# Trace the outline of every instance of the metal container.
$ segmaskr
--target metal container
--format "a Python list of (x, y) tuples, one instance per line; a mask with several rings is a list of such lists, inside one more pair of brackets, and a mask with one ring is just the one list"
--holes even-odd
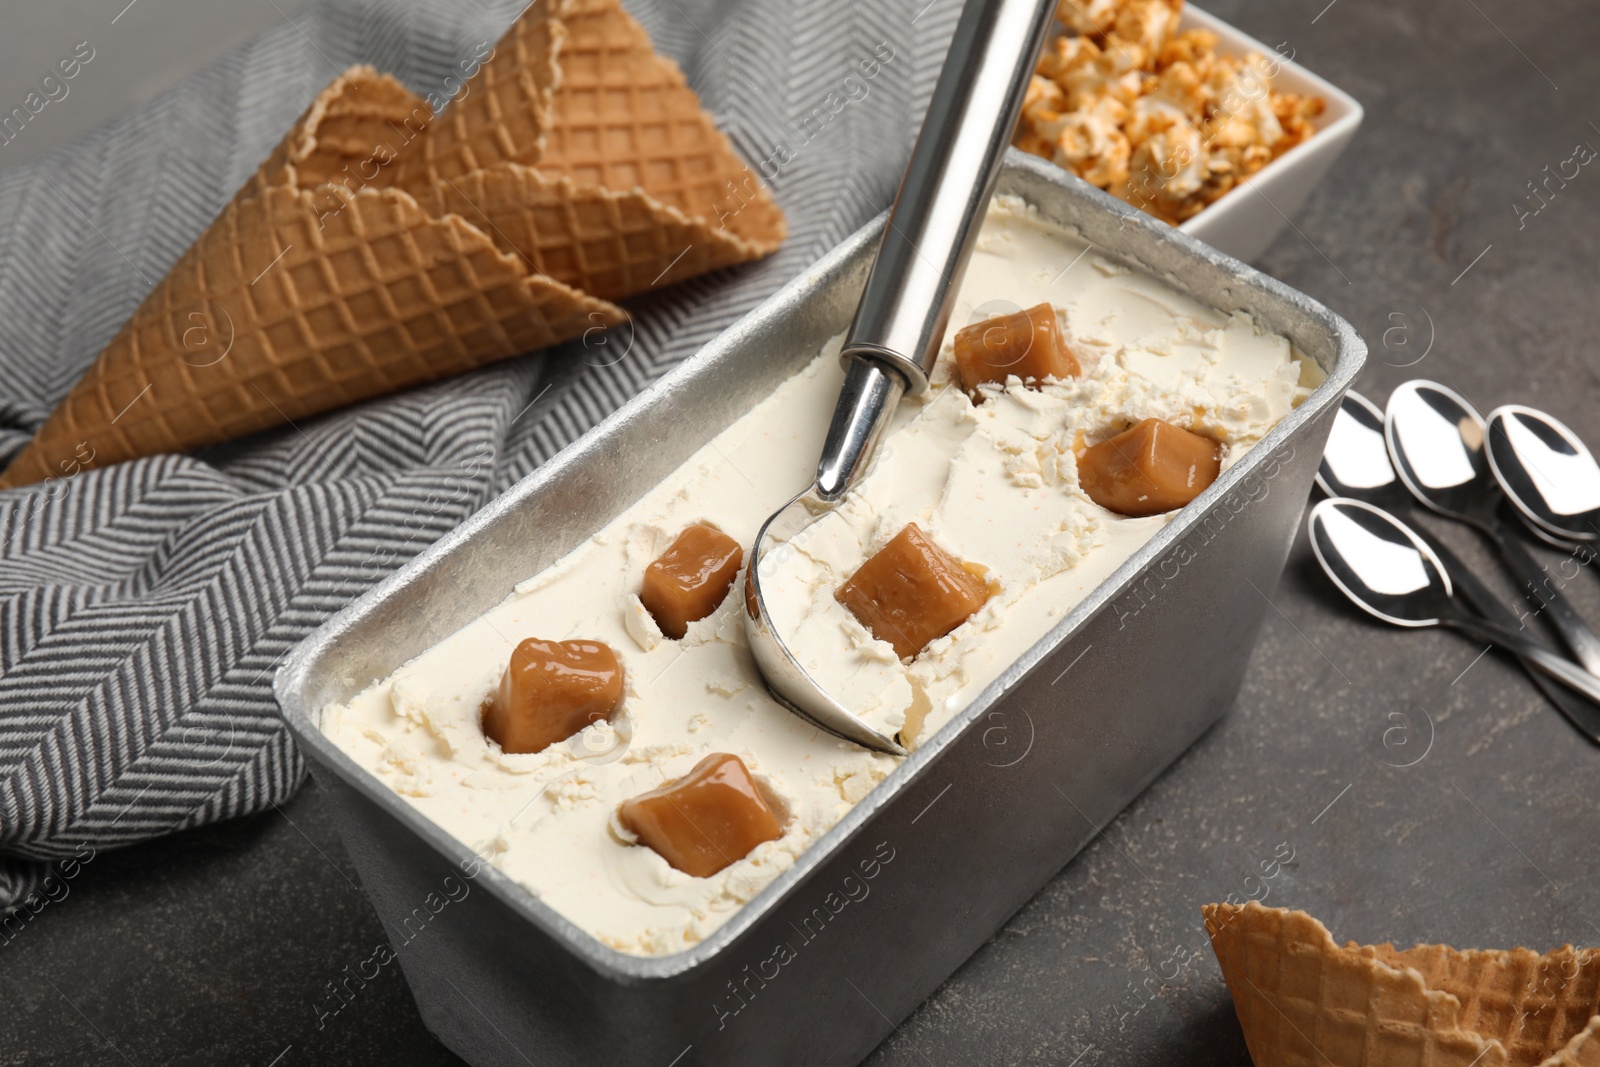
[(346, 699), (500, 602), (516, 583), (561, 558), (686, 460), (704, 441), (681, 432), (686, 418), (709, 438), (749, 409), (849, 325), (883, 222), (869, 224), (716, 340), (303, 641), (276, 676), (278, 698), (387, 931), (427, 1027), (472, 1065), (850, 1064), (859, 1061), (1231, 705), (1293, 537), (1338, 400), (1364, 359), (1365, 347), (1347, 323), (1314, 301), (1069, 177), (1055, 166), (1012, 151), (999, 184), (1094, 244), (1095, 252), (1145, 271), (1220, 309), (1245, 308), (1323, 367), (1329, 378), (1312, 396), (917, 751), (798, 861), (703, 943), (670, 957), (642, 958), (611, 951), (474, 855), (334, 746), (318, 729), (320, 708)]

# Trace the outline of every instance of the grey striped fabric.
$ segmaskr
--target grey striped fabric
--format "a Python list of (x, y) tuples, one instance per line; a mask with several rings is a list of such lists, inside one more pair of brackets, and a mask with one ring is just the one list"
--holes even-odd
[[(791, 222), (788, 243), (771, 260), (690, 282), (632, 304), (633, 329), (614, 332), (608, 345), (568, 346), (190, 456), (165, 456), (81, 473), (56, 484), (0, 493), (0, 911), (24, 904), (57, 862), (112, 847), (262, 809), (291, 795), (304, 772), (270, 695), (271, 673), (289, 648), (318, 623), (551, 455), (750, 308), (889, 203), (959, 10), (956, 0), (628, 0), (660, 49), (677, 60), (746, 159), (761, 166)], [(130, 115), (47, 157), (0, 171), (0, 458), (9, 459), (318, 91), (346, 65), (369, 62), (421, 93), (437, 92), (475, 48), (497, 39), (523, 0), (324, 0)]]

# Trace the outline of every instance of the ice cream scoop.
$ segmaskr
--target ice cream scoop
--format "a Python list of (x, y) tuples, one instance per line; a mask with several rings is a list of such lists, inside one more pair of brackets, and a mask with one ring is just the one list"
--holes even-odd
[(902, 395), (926, 391), (960, 283), (1014, 129), (1032, 69), (1055, 10), (1054, 0), (968, 0), (959, 22), (841, 354), (848, 370), (822, 449), (815, 482), (762, 524), (752, 548), (747, 572), (746, 625), (754, 659), (772, 695), (788, 709), (830, 733), (874, 750), (903, 755), (903, 746), (873, 729), (811, 678), (773, 626), (762, 591), (761, 566), (818, 517), (838, 505), (869, 467), (879, 438)]

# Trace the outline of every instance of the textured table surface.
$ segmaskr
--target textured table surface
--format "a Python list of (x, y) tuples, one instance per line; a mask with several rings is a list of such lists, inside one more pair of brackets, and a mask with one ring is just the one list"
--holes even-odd
[[(1307, 908), (1341, 939), (1449, 942), (1461, 946), (1600, 944), (1600, 890), (1584, 876), (1600, 864), (1595, 778), (1600, 756), (1547, 706), (1513, 663), (1447, 633), (1387, 631), (1337, 604), (1302, 542), (1291, 557), (1236, 708), (1057, 877), (875, 1053), (869, 1063), (1248, 1064), (1242, 1038), (1198, 918), (1202, 902), (1255, 893), (1261, 861), (1294, 853), (1267, 888), (1267, 902)], [(1420, 374), (1455, 386), (1482, 408), (1517, 400), (1549, 409), (1600, 444), (1600, 361), (1591, 342), (1600, 254), (1600, 176), (1587, 171), (1535, 201), (1529, 192), (1583, 143), (1600, 146), (1599, 11), (1571, 0), (1534, 9), (1504, 0), (1431, 0), (1402, 6), (1371, 0), (1233, 0), (1212, 9), (1271, 45), (1279, 42), (1365, 104), (1367, 122), (1350, 151), (1260, 266), (1347, 315), (1374, 348), (1358, 387), (1380, 403), (1396, 383)], [(384, 938), (313, 785), (280, 811), (96, 858), (0, 950), (0, 1065), (457, 1064), (423, 1029), (397, 970), (389, 966), (335, 1014), (328, 985)], [(1600, 619), (1600, 575), (1581, 572), (1567, 589), (1594, 619)], [(1494, 582), (1501, 575), (1469, 533), (1442, 530)]]

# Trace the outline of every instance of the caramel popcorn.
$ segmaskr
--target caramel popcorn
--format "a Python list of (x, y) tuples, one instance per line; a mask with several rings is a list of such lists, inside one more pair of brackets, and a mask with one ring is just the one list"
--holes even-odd
[(1322, 98), (1271, 90), (1274, 62), (1257, 53), (1242, 57), (1219, 54), (1215, 35), (1204, 30), (1177, 31), (1182, 0), (1060, 0), (1056, 16), (1067, 31), (1053, 40), (1040, 59), (1027, 92), (1015, 143), (1022, 149), (1051, 160), (1089, 182), (1170, 223), (1181, 224), (1233, 188), (1236, 184), (1314, 134), (1313, 119), (1324, 110)]

